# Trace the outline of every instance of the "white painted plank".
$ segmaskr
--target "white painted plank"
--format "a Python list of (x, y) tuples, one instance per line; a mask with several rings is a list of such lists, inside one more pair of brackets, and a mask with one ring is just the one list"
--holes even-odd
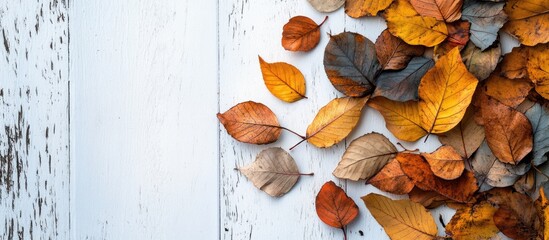
[(0, 239), (69, 239), (69, 129), (68, 106), (69, 102), (68, 71), (68, 38), (67, 7), (64, 1), (50, 0), (39, 0), (35, 1), (0, 1), (0, 110), (2, 129), (0, 133)]
[(99, 0), (71, 2), (70, 14), (71, 46), (71, 80), (73, 84), (72, 123), (75, 134), (71, 141), (74, 150), (73, 219), (74, 239), (214, 239), (218, 237), (218, 152), (216, 111), (218, 107), (217, 94), (217, 3), (213, 0), (196, 2), (175, 0), (156, 1)]

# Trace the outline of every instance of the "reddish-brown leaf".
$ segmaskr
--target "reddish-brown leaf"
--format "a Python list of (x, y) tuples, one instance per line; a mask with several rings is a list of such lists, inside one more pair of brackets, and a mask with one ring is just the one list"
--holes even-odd
[(433, 17), (439, 20), (447, 22), (452, 22), (460, 19), (461, 15), (461, 9), (463, 2), (462, 0), (411, 0), (410, 2), (412, 5), (421, 16)]
[(494, 223), (505, 235), (514, 239), (535, 239), (541, 227), (540, 217), (531, 198), (526, 195), (504, 189), (502, 190), (490, 191), (488, 200), (499, 207), (499, 208), (494, 215)]
[(445, 180), (434, 175), (430, 168), (429, 164), (425, 161), (421, 155), (406, 153), (400, 153), (395, 157), (400, 163), (403, 171), (415, 184), (415, 185), (423, 190), (430, 191), (435, 191), (442, 195), (458, 202), (471, 202), (473, 195), (478, 189), (477, 182), (472, 172), (465, 171), (462, 176), (454, 180)]
[(224, 113), (218, 113), (217, 116), (219, 120), (224, 126), (228, 133), (237, 140), (242, 142), (256, 144), (267, 144), (277, 141), (280, 135), (282, 129), (278, 122), (276, 115), (265, 105), (251, 101), (247, 101), (236, 105)]
[(293, 51), (309, 51), (316, 47), (319, 42), (320, 38), (320, 28), (328, 17), (326, 17), (322, 23), (318, 25), (311, 19), (307, 17), (303, 16), (297, 16), (291, 18), (288, 23), (285, 24), (283, 28), (282, 39), (282, 45), (286, 50)]
[(456, 152), (453, 147), (449, 146), (442, 146), (432, 153), (422, 153), (421, 155), (426, 159), (430, 166), (434, 174), (439, 177), (448, 180), (452, 180), (457, 178), (461, 176), (464, 170), (465, 165), (463, 159), (460, 154)]
[(420, 56), (424, 54), (425, 47), (420, 45), (409, 45), (399, 38), (396, 37), (391, 34), (388, 29), (385, 29), (377, 39), (375, 43), (376, 54), (380, 64), (383, 70), (399, 70), (405, 68), (411, 59), (415, 56)]
[(393, 159), (380, 170), (375, 176), (368, 180), (368, 183), (374, 186), (383, 191), (395, 194), (406, 194), (410, 192), (413, 188), (414, 184), (409, 178), (401, 169), (400, 164), (397, 160)]
[(490, 76), (484, 83), (483, 89), (487, 95), (492, 97), (496, 99), (507, 106), (515, 108), (526, 99), (530, 91), (533, 87), (532, 83), (525, 79), (517, 78), (519, 79), (511, 79), (504, 77), (500, 75), (499, 71), (495, 70)]
[(432, 209), (440, 206), (451, 200), (446, 197), (441, 195), (438, 193), (434, 191), (428, 191), (422, 190), (418, 187), (414, 187), (408, 194), (409, 198), (413, 201), (419, 203), (425, 207), (429, 209)]
[(333, 227), (342, 229), (356, 218), (359, 212), (358, 207), (354, 201), (345, 193), (343, 189), (335, 185), (334, 181), (329, 181), (324, 184), (316, 197), (315, 205), (317, 214), (322, 221), (328, 225)]
[(434, 52), (436, 57), (442, 56), (447, 54), (451, 50), (457, 46), (461, 51), (463, 49), (469, 40), (469, 35), (470, 23), (466, 21), (461, 20), (451, 23), (447, 23), (448, 34), (448, 38), (443, 42), (439, 45), (435, 46)]

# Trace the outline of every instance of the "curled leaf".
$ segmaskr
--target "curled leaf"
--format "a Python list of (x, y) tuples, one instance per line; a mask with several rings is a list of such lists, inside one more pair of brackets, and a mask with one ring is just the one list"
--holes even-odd
[(370, 93), (374, 90), (375, 82), (375, 77), (381, 69), (376, 54), (374, 44), (368, 39), (360, 34), (348, 32), (344, 32), (334, 36), (330, 36), (330, 40), (325, 50), (324, 57), (324, 67), (327, 75), (333, 86), (339, 91), (348, 96), (355, 97), (363, 96)]
[(332, 174), (339, 178), (347, 179), (356, 181), (360, 179), (368, 179), (378, 173), (396, 154), (398, 152), (394, 145), (384, 136), (378, 133), (373, 132), (364, 135), (352, 141), (342, 157), (338, 165)]
[(266, 63), (260, 56), (259, 58), (260, 66), (265, 84), (271, 93), (278, 98), (286, 102), (294, 102), (306, 97), (305, 94), (306, 89), (304, 76), (302, 74), (297, 68), (292, 65), (283, 62), (271, 63)]
[(383, 116), (385, 120), (387, 129), (397, 138), (406, 141), (416, 141), (428, 133), (421, 127), (420, 122), (418, 106), (418, 103), (414, 101), (401, 102), (393, 101), (383, 97), (377, 97), (368, 102), (369, 106), (379, 111)]
[(348, 97), (344, 98), (338, 98), (333, 100), (319, 110), (312, 123), (308, 126), (306, 138), (308, 142), (318, 147), (329, 147), (341, 141), (351, 132), (358, 122), (359, 118), (360, 118), (362, 109), (368, 100), (368, 97), (358, 98), (351, 98)]
[(368, 183), (374, 186), (383, 191), (395, 194), (406, 194), (410, 192), (414, 188), (414, 184), (405, 173), (401, 170), (400, 164), (397, 160), (393, 159), (387, 164), (374, 176), (368, 180)]
[(345, 11), (350, 17), (359, 18), (365, 16), (377, 16), (378, 12), (383, 10), (387, 8), (394, 0), (346, 0)]
[(394, 200), (378, 194), (370, 193), (362, 198), (367, 208), (377, 221), (385, 230), (391, 239), (405, 239), (426, 240), (430, 240), (434, 239), (437, 233), (437, 227), (431, 214), (421, 205), (406, 199), (400, 200)]
[(451, 22), (458, 20), (461, 16), (461, 8), (464, 0), (410, 0), (411, 4), (418, 13), (422, 16), (433, 17), (440, 21)]
[(288, 23), (285, 24), (283, 28), (282, 39), (282, 45), (286, 50), (293, 51), (309, 51), (316, 47), (320, 40), (320, 26), (326, 21), (327, 17), (325, 19), (319, 26), (311, 19), (307, 17), (303, 16), (297, 16), (291, 18)]
[(280, 148), (269, 148), (260, 152), (257, 156), (255, 161), (249, 165), (238, 169), (243, 174), (259, 189), (274, 197), (279, 197), (287, 193), (295, 184), (301, 175), (313, 175), (311, 174), (304, 174), (300, 173), (294, 160), (287, 152)]
[(345, 4), (345, 0), (308, 0), (308, 1), (317, 11), (322, 12), (332, 12), (338, 9), (344, 5)]
[(391, 100), (403, 102), (411, 100), (418, 101), (418, 86), (422, 78), (425, 74), (434, 64), (432, 59), (421, 57), (414, 57), (405, 69), (398, 71), (383, 71), (377, 79), (376, 86), (373, 96), (382, 96)]
[(461, 176), (465, 166), (463, 159), (451, 146), (440, 146), (435, 152), (431, 153), (422, 153), (421, 155), (426, 159), (430, 166), (434, 174), (442, 179), (451, 180), (455, 179)]
[(356, 204), (350, 197), (348, 197), (344, 190), (336, 185), (332, 180), (324, 184), (316, 197), (315, 205), (317, 214), (322, 221), (328, 225), (333, 227), (342, 229), (356, 218), (359, 212), (358, 206)]
[(228, 133), (237, 140), (242, 142), (256, 144), (267, 144), (277, 141), (281, 133), (281, 129), (276, 116), (268, 107), (262, 104), (251, 101), (247, 101), (236, 105), (224, 113), (218, 113), (217, 116), (219, 120), (224, 126)]

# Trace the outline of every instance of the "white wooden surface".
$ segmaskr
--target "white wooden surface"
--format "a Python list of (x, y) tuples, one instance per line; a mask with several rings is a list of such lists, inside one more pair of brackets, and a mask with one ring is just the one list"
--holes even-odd
[[(328, 43), (327, 32), (336, 34), (346, 30), (361, 33), (373, 41), (386, 26), (381, 18), (351, 19), (341, 9), (331, 14), (319, 14), (305, 0), (291, 1), (205, 0), (201, 1), (175, 0), (148, 1), (122, 0), (69, 1), (57, 0), (20, 1), (2, 0), (0, 6), (0, 110), (5, 131), (0, 131), (0, 239), (335, 239), (343, 239), (341, 231), (328, 227), (317, 218), (313, 201), (322, 184), (332, 179), (344, 187), (360, 208), (360, 216), (348, 229), (349, 239), (389, 239), (365, 208), (360, 197), (376, 189), (361, 182), (339, 181), (331, 174), (349, 141), (371, 131), (381, 132), (393, 141), (398, 142), (385, 127), (383, 119), (375, 110), (367, 109), (359, 126), (347, 140), (329, 149), (319, 149), (305, 143), (291, 151), (301, 171), (315, 173), (314, 177), (304, 176), (288, 195), (275, 199), (258, 190), (233, 167), (251, 163), (264, 147), (240, 143), (232, 139), (219, 125), (215, 115), (242, 101), (253, 100), (266, 104), (277, 114), (282, 125), (303, 134), (320, 107), (339, 95), (327, 80), (322, 63), (324, 47)], [(263, 85), (257, 55), (269, 62), (286, 61), (300, 68), (307, 81), (307, 99), (291, 104), (285, 103), (272, 96)], [(294, 15), (306, 15), (319, 22), (328, 15), (319, 46), (310, 53), (286, 52), (280, 44), (282, 26)], [(405, 147), (431, 151), (440, 146), (436, 137), (430, 137), (428, 142), (404, 143)], [(279, 141), (270, 145), (288, 148), (300, 140), (286, 131)], [(454, 212), (446, 208), (433, 211), (436, 221), (441, 213), (446, 224)], [(509, 52), (513, 44), (505, 44), (503, 52)]]

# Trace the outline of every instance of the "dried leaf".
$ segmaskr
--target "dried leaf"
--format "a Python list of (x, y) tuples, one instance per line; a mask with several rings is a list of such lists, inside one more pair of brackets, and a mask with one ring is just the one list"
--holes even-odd
[(449, 131), (439, 136), (439, 141), (443, 144), (451, 146), (463, 157), (467, 159), (477, 150), (485, 138), (484, 128), (476, 123), (474, 119), (474, 110), (471, 105), (467, 110), (461, 122), (455, 127)]
[(536, 91), (545, 99), (549, 99), (549, 44), (539, 44), (529, 50), (529, 58), (527, 64), (527, 68), (529, 79), (534, 83)]
[(238, 141), (255, 144), (267, 144), (277, 141), (281, 133), (281, 129), (276, 116), (268, 107), (262, 104), (251, 101), (247, 101), (234, 106), (223, 114), (219, 113), (217, 114), (218, 120), (222, 123), (229, 134)]
[[(249, 165), (238, 169), (243, 174), (259, 189), (274, 197), (279, 197), (287, 193), (295, 184), (301, 175), (306, 175), (300, 173), (294, 160), (287, 152), (280, 148), (275, 147), (273, 148), (269, 148), (262, 151), (258, 154), (255, 161)], [(305, 174), (309, 176), (313, 174)]]
[(539, 43), (545, 43), (549, 42), (549, 0), (509, 0), (504, 9), (509, 17), (509, 21), (505, 24), (504, 29), (505, 31), (518, 38), (521, 43), (528, 46), (533, 46)]
[(434, 67), (427, 72), (420, 83), (418, 91), (420, 100), (419, 103), (419, 113), (421, 125), (429, 133), (443, 133), (448, 131), (457, 125), (461, 120), (464, 115), (466, 110), (470, 103), (478, 82), (478, 80), (470, 73), (467, 70), (461, 59), (458, 48), (455, 48), (436, 62)]
[(297, 16), (291, 18), (288, 23), (285, 24), (283, 28), (282, 38), (281, 42), (283, 47), (287, 50), (292, 51), (309, 51), (316, 47), (320, 40), (320, 28), (327, 19), (327, 16), (322, 23), (318, 25), (311, 19), (307, 17), (303, 16)]
[(410, 192), (414, 188), (414, 184), (407, 175), (405, 175), (400, 166), (400, 164), (397, 160), (393, 159), (387, 164), (374, 176), (368, 180), (368, 183), (374, 186), (383, 191), (395, 194), (406, 194)]
[(533, 86), (530, 82), (524, 79), (510, 79), (500, 76), (500, 74), (497, 70), (484, 82), (484, 86), (483, 88), (486, 94), (496, 99), (507, 106), (515, 108), (516, 107), (525, 100)]
[(468, 202), (472, 200), (473, 195), (477, 190), (478, 188), (476, 180), (473, 174), (466, 170), (463, 175), (454, 180), (446, 180), (436, 177), (431, 170), (429, 165), (420, 155), (404, 153), (400, 153), (395, 157), (400, 163), (403, 171), (415, 184), (415, 185), (423, 190), (434, 191), (442, 195), (458, 202)]
[(271, 93), (278, 98), (286, 102), (294, 102), (306, 97), (305, 94), (306, 89), (304, 76), (302, 74), (297, 68), (289, 64), (281, 62), (273, 63), (266, 63), (260, 56), (259, 58), (260, 66), (265, 84)]
[(470, 22), (472, 26), (470, 30), (471, 34), (470, 40), (483, 51), (492, 45), (497, 38), (499, 29), (503, 26), (507, 19), (507, 17), (503, 10), (505, 4), (504, 2), (498, 3), (493, 3), (474, 0), (466, 0), (463, 7), (462, 18)]
[(370, 193), (362, 198), (367, 208), (377, 221), (385, 230), (391, 239), (403, 239), (426, 240), (430, 240), (434, 239), (437, 233), (437, 227), (431, 214), (421, 205), (406, 199), (400, 200), (394, 200), (378, 194)]
[(484, 95), (481, 99), (481, 113), (484, 124), (487, 143), (497, 158), (502, 162), (516, 165), (532, 150), (533, 144), (532, 127), (527, 117), (523, 114), (510, 107), (507, 106), (492, 98)]
[(546, 240), (549, 239), (549, 202), (543, 188), (542, 188), (538, 191), (540, 191), (540, 197), (536, 202), (536, 207), (542, 222), (543, 229), (542, 234), (545, 237), (542, 239)]
[(389, 7), (385, 12), (385, 18), (386, 18), (389, 31), (395, 36), (399, 37), (407, 43), (413, 45), (421, 45), (431, 47), (437, 45), (446, 39), (448, 32), (445, 23), (442, 21), (438, 21), (436, 18), (420, 16), (411, 4), (406, 0), (396, 0), (396, 2)]
[(549, 109), (539, 104), (535, 104), (532, 108), (528, 109), (525, 113), (525, 115), (529, 120), (532, 126), (533, 132), (533, 142), (532, 159), (532, 163), (537, 166), (543, 163), (548, 159), (544, 156), (549, 153)]
[(343, 140), (352, 130), (356, 125), (361, 115), (361, 111), (368, 100), (368, 97), (358, 98), (351, 98), (348, 97), (344, 98), (336, 98), (320, 109), (313, 121), (308, 127), (306, 132), (307, 141), (318, 147), (329, 147)]
[(503, 187), (512, 186), (520, 176), (526, 173), (530, 169), (530, 165), (527, 163), (522, 163), (515, 165), (503, 163), (497, 159), (490, 149), (487, 143), (483, 141), (483, 143), (475, 154), (470, 163), (477, 179), (480, 184), (485, 183), (494, 187)]
[(528, 78), (527, 64), (527, 60), (529, 56), (530, 48), (522, 47), (514, 47), (511, 52), (505, 55), (502, 61), (501, 75), (507, 78), (513, 79), (522, 78)]
[(387, 129), (397, 138), (406, 141), (416, 141), (426, 135), (426, 131), (420, 126), (418, 103), (414, 101), (401, 102), (393, 101), (383, 97), (377, 97), (368, 102), (369, 106), (379, 111), (383, 116), (385, 120)]
[(515, 183), (513, 187), (516, 191), (521, 193), (524, 194), (531, 194), (534, 192), (535, 188), (535, 172), (532, 168), (531, 170), (526, 173), (526, 174), (521, 176)]
[(461, 16), (461, 9), (463, 2), (462, 0), (410, 0), (411, 4), (418, 13), (422, 16), (433, 17), (440, 21), (451, 22), (458, 20)]
[(344, 190), (336, 185), (332, 180), (324, 184), (316, 197), (315, 205), (317, 214), (322, 221), (328, 225), (333, 227), (342, 229), (356, 218), (359, 212), (358, 206), (356, 204), (350, 197), (348, 197)]
[(435, 152), (431, 153), (423, 153), (421, 154), (426, 160), (429, 164), (431, 169), (435, 175), (443, 179), (450, 180), (456, 179), (461, 176), (465, 167), (464, 161), (460, 154), (455, 151), (453, 147), (449, 146), (440, 146)]
[(483, 51), (479, 48), (475, 46), (471, 41), (466, 46), (462, 53), (462, 58), (469, 72), (471, 72), (475, 77), (481, 81), (489, 77), (491, 73), (495, 70), (501, 56), (501, 48), (499, 43), (495, 46), (487, 49)]
[(391, 100), (403, 102), (411, 100), (418, 101), (418, 86), (421, 79), (425, 74), (434, 64), (432, 59), (421, 57), (414, 57), (405, 69), (398, 71), (383, 71), (377, 79), (376, 86), (373, 96), (382, 96)]
[(368, 179), (378, 173), (396, 154), (398, 152), (394, 145), (384, 136), (378, 133), (373, 132), (364, 135), (352, 141), (347, 149), (335, 170), (333, 171), (333, 175), (339, 178), (356, 181), (360, 179)]
[(497, 209), (487, 202), (482, 202), (477, 204), (460, 209), (459, 208), (446, 227), (446, 231), (453, 239), (460, 240), (468, 240), (489, 239), (495, 236), (499, 231), (493, 220), (493, 216)]
[(359, 18), (365, 16), (377, 16), (378, 12), (383, 10), (387, 8), (394, 0), (346, 0), (345, 11), (350, 17)]
[(526, 240), (537, 239), (538, 233), (540, 226), (540, 221), (535, 208), (531, 200), (527, 201), (525, 200), (530, 198), (522, 194), (524, 200), (519, 203), (515, 202), (508, 203), (500, 207), (495, 213), (493, 218), (495, 224), (501, 232), (507, 236), (516, 240)]
[(408, 194), (411, 201), (418, 203), (429, 209), (437, 208), (438, 207), (452, 200), (448, 199), (450, 198), (445, 197), (434, 191), (428, 191), (422, 190), (418, 187), (414, 187)]
[(417, 46), (410, 45), (401, 40), (401, 39), (394, 36), (386, 28), (376, 40), (375, 45), (376, 52), (378, 60), (381, 65), (383, 70), (399, 70), (405, 68), (412, 58), (413, 57), (422, 56), (426, 47), (421, 46)]
[(470, 24), (469, 22), (460, 20), (452, 23), (448, 23), (447, 26), (448, 32), (448, 36), (445, 41), (435, 47), (434, 50), (435, 59), (437, 59), (441, 56), (445, 55), (453, 49), (453, 48), (458, 47), (459, 50), (462, 50), (469, 41), (469, 34)]
[(334, 36), (330, 36), (330, 40), (325, 50), (324, 57), (324, 66), (326, 73), (332, 84), (337, 90), (348, 96), (356, 97), (363, 96), (370, 93), (374, 90), (375, 82), (375, 77), (381, 68), (377, 59), (374, 44), (368, 39), (360, 34), (348, 32), (345, 32)]
[(338, 9), (344, 5), (345, 4), (345, 0), (308, 0), (308, 1), (317, 11), (322, 12), (332, 12)]

